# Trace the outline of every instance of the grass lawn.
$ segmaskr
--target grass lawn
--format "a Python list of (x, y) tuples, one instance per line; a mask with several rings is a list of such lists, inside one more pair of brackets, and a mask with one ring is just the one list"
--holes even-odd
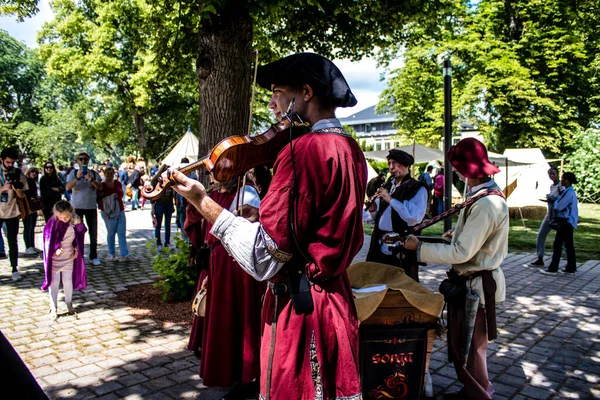
[[(579, 204), (580, 223), (575, 231), (574, 238), (577, 261), (581, 262), (592, 259), (595, 260), (600, 260), (600, 205), (592, 204)], [(542, 221), (541, 219), (526, 219), (522, 220), (520, 219), (511, 219), (510, 223), (509, 242), (509, 252), (528, 252), (535, 253), (537, 232)], [(443, 221), (424, 230), (422, 234), (429, 236), (440, 236), (443, 232)], [(555, 233), (552, 230), (546, 241), (546, 254), (551, 255)], [(374, 227), (369, 224), (364, 224), (365, 233), (370, 235)], [(562, 262), (567, 261), (562, 258)], [(452, 224), (455, 226), (456, 222)]]

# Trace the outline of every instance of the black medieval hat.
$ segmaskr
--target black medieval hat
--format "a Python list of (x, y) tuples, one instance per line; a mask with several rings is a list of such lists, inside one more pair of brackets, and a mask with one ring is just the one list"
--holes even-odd
[(316, 94), (329, 100), (331, 104), (337, 107), (351, 107), (357, 104), (357, 100), (351, 91), (342, 73), (329, 59), (314, 53), (297, 53), (281, 59), (259, 67), (257, 74), (257, 81), (260, 86), (270, 90), (272, 84), (292, 85), (291, 86), (307, 84), (311, 86)]
[(402, 150), (396, 149), (391, 149), (387, 157), (388, 161), (391, 159), (395, 161), (408, 167), (414, 164), (414, 160), (413, 156), (406, 152)]

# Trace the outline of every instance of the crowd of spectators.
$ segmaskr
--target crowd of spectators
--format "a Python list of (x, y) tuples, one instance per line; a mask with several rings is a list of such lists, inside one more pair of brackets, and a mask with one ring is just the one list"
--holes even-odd
[[(38, 216), (44, 215), (44, 225), (52, 217), (55, 204), (62, 200), (68, 201), (87, 228), (89, 245), (89, 262), (96, 267), (102, 263), (98, 253), (97, 237), (98, 231), (98, 211), (106, 226), (109, 261), (130, 259), (126, 235), (126, 210), (143, 210), (146, 199), (140, 196), (140, 189), (159, 173), (160, 163), (149, 164), (142, 158), (130, 157), (118, 167), (108, 158), (96, 164), (87, 152), (80, 152), (69, 165), (56, 165), (51, 159), (38, 167), (22, 161), (22, 157), (16, 149), (5, 148), (0, 157), (2, 163), (0, 188), (2, 193), (0, 208), (0, 259), (7, 259), (7, 254), (4, 237), (8, 245), (8, 253), (12, 269), (12, 278), (16, 281), (21, 279), (18, 269), (18, 236), (20, 228), (25, 246), (25, 256), (35, 257), (43, 253), (40, 242), (36, 248), (35, 237)], [(160, 216), (160, 224), (155, 223), (155, 235), (158, 246), (170, 247), (170, 223), (172, 214), (178, 210), (178, 222), (182, 226), (185, 219), (185, 208), (176, 207), (172, 190), (156, 201), (152, 201), (152, 219), (157, 222)], [(164, 241), (159, 238), (164, 219)], [(119, 256), (115, 249), (118, 241)], [(178, 206), (184, 205), (180, 198)], [(28, 209), (22, 209), (24, 203)]]

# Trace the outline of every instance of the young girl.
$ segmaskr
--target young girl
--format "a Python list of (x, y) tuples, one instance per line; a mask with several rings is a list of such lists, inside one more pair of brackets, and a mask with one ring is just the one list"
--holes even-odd
[(71, 204), (61, 199), (54, 205), (52, 218), (46, 223), (43, 234), (44, 244), (43, 256), (45, 271), (45, 278), (41, 290), (49, 290), (50, 298), (50, 311), (52, 318), (57, 319), (57, 310), (58, 288), (62, 277), (64, 295), (69, 315), (74, 313), (72, 302), (72, 290), (84, 290), (87, 284), (85, 263), (83, 257), (84, 235), (87, 230), (79, 217), (75, 214)]

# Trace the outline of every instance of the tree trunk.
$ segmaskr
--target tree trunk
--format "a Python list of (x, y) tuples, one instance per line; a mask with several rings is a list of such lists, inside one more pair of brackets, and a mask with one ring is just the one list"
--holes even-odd
[(144, 117), (134, 111), (133, 115), (136, 133), (136, 136), (139, 148), (140, 154), (144, 154), (146, 147), (146, 140), (144, 132)]
[(227, 1), (222, 11), (203, 26), (199, 33), (199, 49), (196, 70), (199, 87), (199, 158), (205, 155), (221, 140), (229, 136), (247, 134), (250, 106), (250, 93), (252, 54), (252, 22), (244, 1)]
[(513, 5), (513, 0), (504, 0), (505, 12), (505, 19), (508, 30), (509, 38), (512, 41), (517, 41), (520, 39), (522, 30), (522, 24), (519, 16)]

